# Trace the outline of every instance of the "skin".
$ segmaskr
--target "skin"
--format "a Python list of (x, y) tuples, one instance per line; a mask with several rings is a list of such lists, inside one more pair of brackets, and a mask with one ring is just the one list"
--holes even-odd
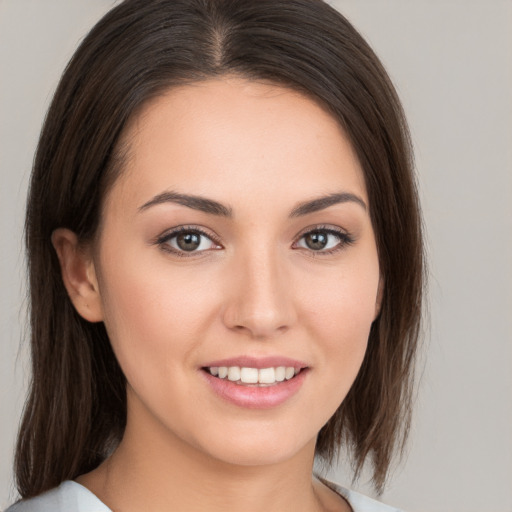
[[(105, 201), (100, 229), (93, 247), (80, 248), (72, 231), (59, 228), (52, 237), (61, 262), (64, 282), (77, 311), (89, 321), (104, 321), (114, 350), (127, 379), (128, 420), (125, 436), (115, 453), (96, 470), (77, 479), (114, 510), (126, 512), (145, 509), (150, 500), (152, 510), (207, 510), (282, 511), (351, 510), (345, 501), (311, 476), (316, 436), (346, 396), (361, 366), (371, 325), (378, 313), (381, 293), (378, 257), (362, 170), (352, 148), (337, 122), (314, 101), (289, 89), (233, 77), (227, 77), (172, 89), (148, 104), (123, 134), (131, 149), (124, 169)], [(309, 369), (298, 392), (279, 406), (260, 410), (241, 407), (218, 397), (206, 383), (201, 368), (209, 361), (244, 355), (259, 357), (280, 355), (306, 362)], [(161, 194), (169, 191), (208, 198), (226, 206), (232, 217), (210, 214), (171, 201), (145, 206)], [(214, 241), (202, 237), (200, 250), (179, 257), (175, 238), (163, 241), (161, 236), (177, 226), (200, 228)], [(319, 197), (346, 192), (360, 199), (345, 201), (299, 216), (289, 216), (297, 205)], [(316, 228), (340, 230), (343, 236), (329, 235), (327, 250), (312, 250), (303, 234)]]

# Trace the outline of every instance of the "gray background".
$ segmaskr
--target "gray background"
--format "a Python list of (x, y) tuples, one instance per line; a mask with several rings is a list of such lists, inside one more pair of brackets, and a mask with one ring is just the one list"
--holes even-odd
[[(414, 137), (431, 267), (430, 292), (431, 329), (427, 337), (422, 378), (412, 438), (406, 463), (398, 468), (383, 500), (412, 512), (512, 512), (512, 1), (500, 0), (339, 0), (331, 2), (355, 24), (383, 60), (402, 97)], [(30, 167), (41, 123), (59, 76), (80, 39), (113, 4), (113, 0), (0, 0), (0, 399), (0, 510), (15, 497), (11, 472), (13, 445), (27, 379), (27, 346), (20, 348), (26, 324), (22, 246), (23, 210)], [(350, 483), (342, 464), (331, 476), (342, 483)], [(369, 492), (363, 480), (358, 488)]]

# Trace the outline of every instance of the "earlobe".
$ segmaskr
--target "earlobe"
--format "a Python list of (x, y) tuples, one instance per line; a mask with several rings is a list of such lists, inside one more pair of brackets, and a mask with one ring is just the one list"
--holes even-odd
[(93, 260), (89, 252), (80, 246), (76, 234), (68, 229), (60, 228), (53, 231), (51, 240), (57, 254), (60, 263), (61, 273), (64, 285), (73, 304), (78, 313), (85, 319), (91, 322), (98, 322), (103, 320), (103, 316), (100, 293)]

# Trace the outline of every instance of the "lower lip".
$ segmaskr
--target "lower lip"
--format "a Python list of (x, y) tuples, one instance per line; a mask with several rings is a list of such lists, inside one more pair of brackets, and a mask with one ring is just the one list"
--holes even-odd
[(213, 376), (204, 370), (200, 370), (212, 388), (215, 393), (225, 400), (240, 407), (255, 409), (266, 409), (276, 407), (284, 403), (299, 391), (308, 371), (304, 369), (291, 379), (271, 385), (266, 386), (248, 385), (237, 384), (226, 379), (221, 379)]

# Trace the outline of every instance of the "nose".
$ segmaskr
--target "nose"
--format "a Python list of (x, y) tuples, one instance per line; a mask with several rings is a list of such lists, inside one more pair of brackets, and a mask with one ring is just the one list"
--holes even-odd
[(270, 251), (262, 250), (241, 256), (230, 272), (228, 280), (229, 286), (223, 313), (223, 321), (227, 328), (244, 333), (254, 339), (269, 339), (286, 331), (296, 322), (296, 313), (293, 301), (293, 287), (289, 274), (277, 255)]

